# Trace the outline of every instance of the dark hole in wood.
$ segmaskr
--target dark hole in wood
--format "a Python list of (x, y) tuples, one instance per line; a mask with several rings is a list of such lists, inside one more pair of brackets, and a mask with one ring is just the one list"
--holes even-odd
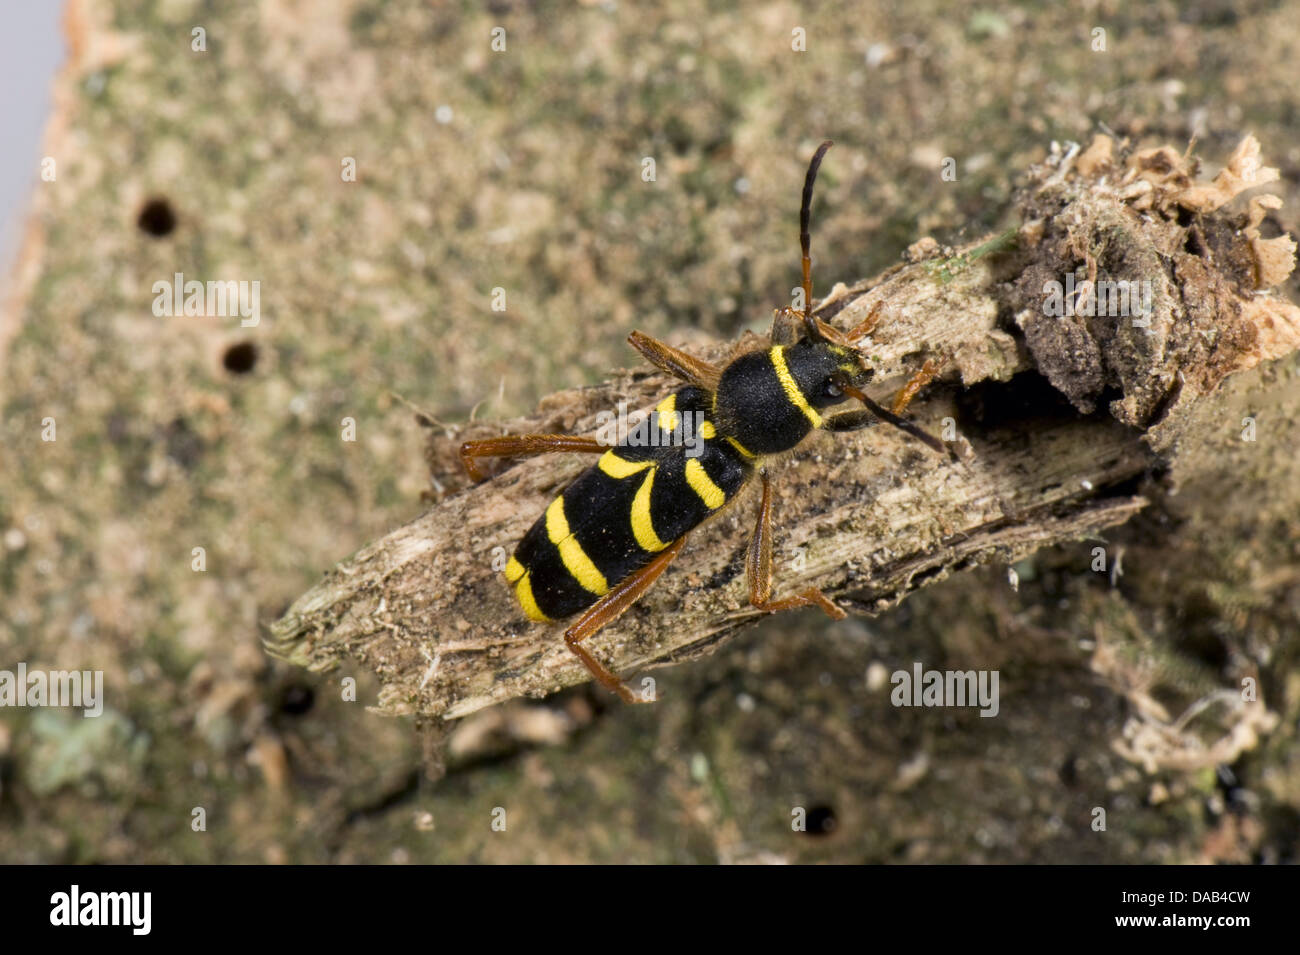
[(314, 691), (308, 686), (301, 684), (291, 684), (284, 689), (280, 703), (280, 710), (289, 715), (298, 716), (309, 712), (314, 704)]
[(828, 806), (815, 806), (808, 810), (806, 820), (806, 834), (810, 836), (825, 836), (830, 834), (837, 828), (838, 822), (835, 814), (832, 808)]
[(223, 356), (223, 365), (226, 370), (234, 374), (247, 374), (254, 369), (257, 359), (257, 351), (256, 346), (249, 342), (241, 342), (228, 347)]
[(139, 213), (137, 223), (140, 229), (152, 236), (161, 237), (168, 235), (175, 229), (177, 222), (177, 217), (169, 202), (162, 198), (154, 198), (147, 201), (142, 207)]

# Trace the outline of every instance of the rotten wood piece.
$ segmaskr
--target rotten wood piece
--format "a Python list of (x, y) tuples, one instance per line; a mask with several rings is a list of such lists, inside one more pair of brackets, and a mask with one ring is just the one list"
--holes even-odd
[[(1278, 201), (1269, 195), (1233, 203), (1239, 193), (1277, 177), (1258, 163), (1259, 144), (1247, 137), (1212, 183), (1198, 182), (1198, 161), (1168, 148), (1137, 151), (1099, 136), (1087, 150), (1061, 149), (1030, 171), (1018, 202), (1022, 226), (953, 251), (925, 238), (909, 248), (904, 262), (870, 281), (837, 285), (816, 309), (817, 317), (845, 330), (881, 310), (868, 350), (880, 371), (871, 396), (882, 402), (928, 359), (937, 361), (940, 375), (912, 404), (910, 416), (928, 430), (956, 439), (964, 454), (954, 463), (890, 427), (846, 435), (814, 434), (796, 454), (768, 468), (774, 484), (776, 594), (819, 587), (853, 613), (884, 613), (917, 589), (984, 562), (1012, 563), (1044, 546), (1085, 539), (1128, 519), (1144, 506), (1143, 482), (1156, 481), (1178, 453), (1182, 422), (1227, 376), (1291, 352), (1300, 342), (1300, 309), (1266, 290), (1289, 276), (1296, 247), (1286, 235), (1264, 240), (1258, 226)], [(563, 625), (532, 625), (521, 614), (498, 570), (550, 499), (591, 461), (566, 454), (493, 463), (494, 479), (471, 487), (459, 476), (456, 449), (462, 440), (508, 433), (594, 434), (620, 403), (647, 411), (673, 384), (653, 368), (620, 372), (603, 384), (551, 395), (526, 419), (431, 430), (428, 454), (435, 481), (453, 489), (421, 517), (364, 547), (305, 594), (270, 629), (265, 646), (278, 657), (321, 672), (344, 664), (373, 670), (382, 682), (378, 710), (453, 719), (516, 696), (542, 696), (590, 677), (562, 640)], [(631, 683), (646, 669), (705, 654), (763, 616), (748, 600), (743, 561), (758, 501), (757, 481), (738, 501), (697, 531), (660, 581), (628, 614), (591, 640), (590, 651)], [(696, 352), (715, 363), (760, 340), (751, 336), (738, 343), (716, 343)]]

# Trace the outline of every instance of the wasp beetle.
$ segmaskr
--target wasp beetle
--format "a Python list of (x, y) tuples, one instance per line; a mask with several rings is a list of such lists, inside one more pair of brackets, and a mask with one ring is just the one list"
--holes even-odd
[[(765, 458), (795, 449), (813, 431), (854, 432), (881, 420), (902, 429), (938, 451), (951, 453), (945, 444), (899, 416), (916, 392), (933, 378), (937, 368), (929, 361), (897, 394), (891, 410), (877, 404), (861, 391), (875, 374), (867, 356), (854, 345), (868, 336), (879, 318), (876, 309), (854, 328), (843, 332), (813, 315), (809, 223), (812, 194), (818, 168), (832, 142), (822, 142), (807, 168), (800, 213), (803, 307), (777, 309), (767, 347), (738, 354), (723, 366), (705, 362), (637, 331), (628, 341), (654, 366), (686, 383), (658, 404), (652, 415), (661, 435), (694, 420), (699, 440), (691, 455), (682, 441), (604, 445), (594, 438), (569, 435), (514, 435), (463, 443), (459, 454), (471, 479), (483, 480), (476, 458), (564, 452), (598, 453), (603, 456), (556, 497), (523, 538), (503, 571), (523, 611), (535, 622), (555, 621), (582, 614), (564, 633), (566, 644), (598, 681), (628, 702), (652, 702), (628, 687), (583, 646), (584, 641), (625, 612), (650, 587), (682, 549), (689, 532), (735, 499), (755, 476), (761, 482), (761, 502), (746, 561), (750, 603), (767, 613), (813, 605), (838, 620), (847, 614), (817, 588), (773, 600), (771, 490), (763, 464)], [(831, 414), (827, 409), (853, 398), (864, 407)]]

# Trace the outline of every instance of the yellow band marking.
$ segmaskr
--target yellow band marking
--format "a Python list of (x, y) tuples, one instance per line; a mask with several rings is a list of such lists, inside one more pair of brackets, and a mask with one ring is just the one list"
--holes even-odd
[(679, 425), (680, 417), (675, 407), (677, 395), (672, 393), (655, 407), (658, 414), (658, 430), (671, 432)]
[(518, 581), (516, 588), (516, 595), (519, 602), (526, 615), (532, 620), (540, 622), (546, 622), (550, 619), (540, 610), (533, 595), (527, 571)]
[(700, 425), (698, 434), (705, 440), (713, 440), (716, 436), (716, 429), (712, 422), (705, 420)]
[(546, 528), (549, 539), (557, 548), (564, 566), (578, 583), (586, 590), (598, 596), (604, 595), (609, 589), (605, 578), (588, 556), (570, 530), (564, 511), (563, 496), (553, 499), (546, 513)]
[(650, 502), (655, 472), (652, 467), (634, 497), (631, 509), (631, 524), (634, 536), (639, 546), (647, 552), (657, 552), (666, 548), (668, 544), (659, 539), (654, 529), (650, 512)]
[(509, 560), (504, 571), (506, 578), (510, 583), (514, 583), (520, 579), (526, 573), (526, 569), (513, 555)]
[(557, 546), (571, 534), (564, 510), (563, 497), (559, 496), (552, 501), (546, 512), (546, 528), (549, 540)]
[(686, 461), (685, 476), (688, 484), (711, 511), (720, 507), (726, 502), (726, 495), (711, 479), (698, 459), (692, 457)]
[(653, 461), (630, 462), (616, 455), (614, 451), (609, 450), (599, 459), (598, 466), (601, 471), (612, 478), (621, 479), (628, 477), (652, 466)]
[(728, 436), (726, 439), (731, 445), (745, 457), (750, 459), (755, 458), (754, 453), (750, 451), (732, 437)]
[(769, 350), (770, 358), (776, 373), (789, 401), (801, 410), (811, 423), (814, 428), (820, 428), (822, 423), (821, 417), (816, 410), (811, 407), (789, 370), (784, 357), (784, 346), (776, 346)]

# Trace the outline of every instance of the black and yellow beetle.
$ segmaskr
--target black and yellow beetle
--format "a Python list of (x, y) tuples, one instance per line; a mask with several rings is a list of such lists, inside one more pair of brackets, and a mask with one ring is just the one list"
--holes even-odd
[[(688, 384), (657, 405), (653, 418), (657, 433), (670, 438), (653, 443), (624, 441), (610, 448), (593, 438), (568, 435), (517, 435), (464, 443), (459, 452), (470, 477), (482, 480), (475, 458), (563, 452), (602, 453), (600, 460), (577, 477), (551, 504), (523, 538), (504, 571), (523, 610), (533, 621), (557, 621), (584, 612), (565, 632), (566, 643), (597, 679), (627, 702), (650, 702), (628, 688), (581, 644), (628, 609), (648, 589), (680, 551), (689, 532), (737, 497), (756, 474), (762, 483), (761, 503), (746, 562), (751, 604), (770, 613), (814, 604), (837, 620), (846, 613), (815, 587), (784, 599), (772, 600), (771, 489), (762, 464), (765, 457), (795, 449), (813, 430), (854, 431), (884, 419), (944, 453), (948, 447), (899, 416), (914, 394), (936, 373), (929, 361), (898, 394), (891, 411), (876, 404), (861, 391), (874, 374), (867, 357), (853, 346), (872, 331), (877, 313), (845, 333), (812, 316), (809, 218), (813, 188), (819, 165), (832, 142), (826, 141), (815, 152), (806, 174), (800, 215), (804, 308), (777, 310), (767, 348), (742, 353), (720, 368), (635, 331), (628, 341), (652, 364)], [(691, 448), (672, 434), (693, 421), (697, 439)], [(825, 411), (851, 397), (865, 407), (828, 415)]]

